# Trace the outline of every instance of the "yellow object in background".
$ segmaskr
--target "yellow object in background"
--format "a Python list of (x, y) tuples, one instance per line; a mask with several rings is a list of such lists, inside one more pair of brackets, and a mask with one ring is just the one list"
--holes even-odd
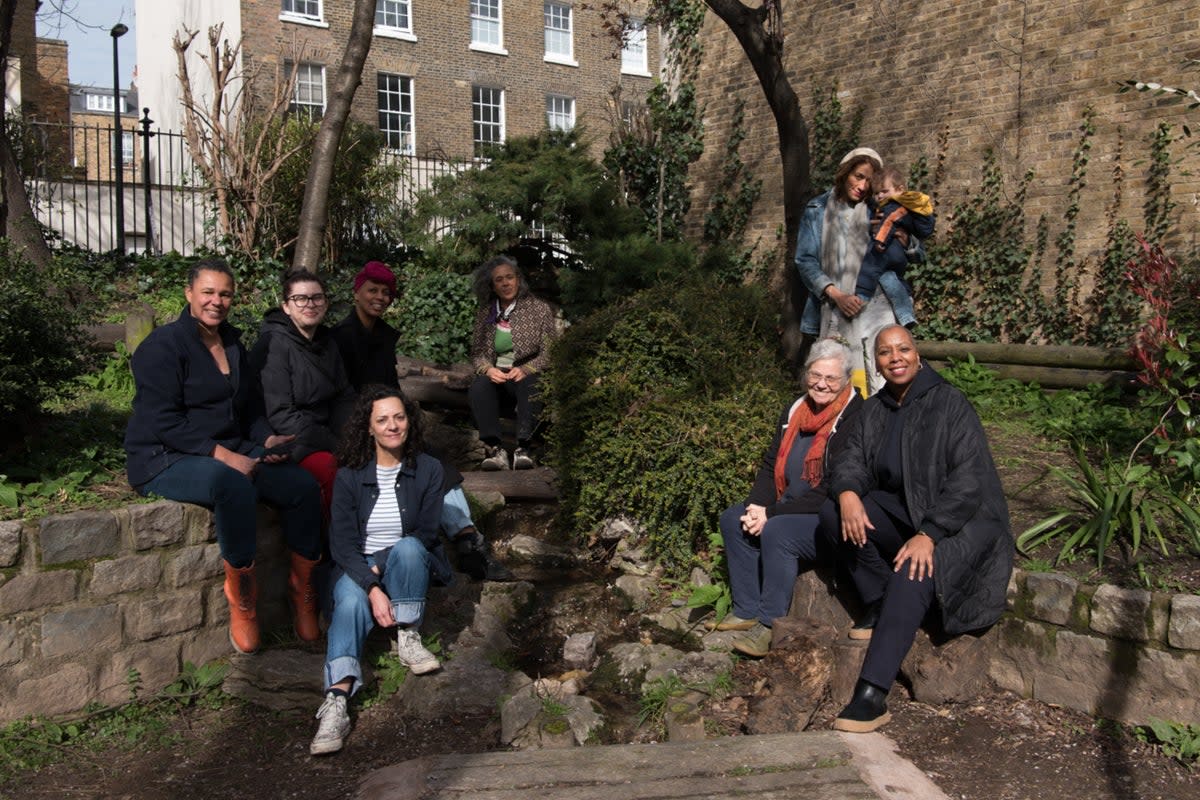
[(866, 369), (853, 369), (851, 375), (851, 382), (854, 387), (857, 388), (861, 396), (865, 399), (868, 397), (868, 389)]

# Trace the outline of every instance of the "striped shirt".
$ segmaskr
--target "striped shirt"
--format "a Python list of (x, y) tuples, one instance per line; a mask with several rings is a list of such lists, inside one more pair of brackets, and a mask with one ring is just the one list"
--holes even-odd
[(393, 545), (404, 536), (403, 523), (397, 503), (397, 494), (394, 488), (402, 465), (386, 467), (376, 465), (377, 482), (380, 489), (379, 494), (366, 526), (366, 535), (363, 546), (363, 554), (368, 555)]

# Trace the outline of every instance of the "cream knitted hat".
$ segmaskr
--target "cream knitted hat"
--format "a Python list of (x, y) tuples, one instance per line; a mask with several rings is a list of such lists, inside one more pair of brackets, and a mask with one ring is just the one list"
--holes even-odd
[(867, 147), (859, 147), (848, 152), (840, 161), (839, 165), (844, 164), (848, 161), (858, 156), (866, 156), (872, 159), (882, 168), (883, 162), (877, 151)]

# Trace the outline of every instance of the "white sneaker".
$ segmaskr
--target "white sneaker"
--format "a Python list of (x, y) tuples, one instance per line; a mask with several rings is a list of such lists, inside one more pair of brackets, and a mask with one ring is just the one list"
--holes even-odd
[(418, 675), (438, 670), (441, 665), (437, 658), (423, 646), (419, 633), (414, 629), (398, 629), (397, 640), (397, 655), (401, 663), (408, 667), (411, 672)]
[(347, 709), (347, 697), (329, 692), (315, 717), (320, 720), (317, 732), (310, 745), (310, 755), (317, 755), (335, 753), (342, 749), (344, 740), (350, 729), (350, 721)]
[(513, 457), (513, 469), (518, 470), (532, 469), (535, 465), (533, 458), (525, 448), (519, 447), (514, 450)]
[(497, 471), (510, 469), (509, 457), (507, 452), (502, 446), (485, 446), (485, 455), (480, 464), (480, 468), (485, 471)]

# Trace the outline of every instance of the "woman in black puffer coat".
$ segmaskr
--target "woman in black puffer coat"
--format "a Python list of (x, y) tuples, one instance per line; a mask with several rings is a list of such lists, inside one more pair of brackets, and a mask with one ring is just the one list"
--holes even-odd
[(1006, 503), (980, 420), (967, 398), (922, 361), (909, 331), (899, 325), (882, 329), (874, 344), (875, 362), (886, 386), (866, 402), (861, 413), (847, 431), (846, 447), (833, 472), (831, 497), (821, 511), (821, 527), (844, 542), (851, 574), (869, 612), (851, 631), (852, 638), (871, 639), (853, 698), (834, 722), (835, 729), (854, 732), (874, 731), (890, 719), (884, 700), (930, 606), (937, 605), (942, 630), (950, 635), (983, 629), (997, 622), (1006, 607), (1006, 592), (1013, 565), (1014, 546)]

